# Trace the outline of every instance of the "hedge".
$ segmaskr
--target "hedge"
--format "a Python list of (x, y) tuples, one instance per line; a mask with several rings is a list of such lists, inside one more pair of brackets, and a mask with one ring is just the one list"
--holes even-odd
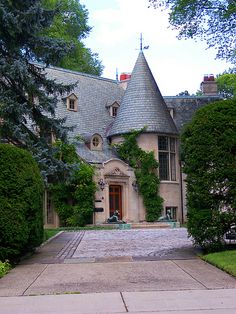
[(43, 215), (42, 206), (43, 184), (38, 167), (30, 153), (24, 150), (9, 144), (0, 144), (0, 260), (4, 261), (6, 259), (13, 260), (17, 258), (21, 255), (31, 250), (42, 242), (43, 238)]

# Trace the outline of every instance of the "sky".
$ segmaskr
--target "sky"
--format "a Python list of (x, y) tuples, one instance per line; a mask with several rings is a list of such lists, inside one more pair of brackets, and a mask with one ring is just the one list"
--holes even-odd
[(105, 67), (102, 76), (107, 78), (116, 79), (116, 68), (119, 74), (123, 72), (132, 72), (136, 60), (138, 56), (140, 44), (140, 33), (142, 33), (143, 39), (143, 46), (149, 46), (149, 49), (143, 51), (150, 68), (163, 96), (174, 96), (186, 90), (191, 94), (196, 93), (200, 88), (200, 84), (203, 78), (204, 74), (217, 74), (221, 73), (232, 65), (221, 60), (215, 60), (216, 51), (214, 48), (208, 49), (206, 43), (199, 40), (197, 41), (192, 39), (184, 40), (178, 40), (176, 37), (178, 32), (170, 28), (168, 20), (168, 12), (152, 8), (148, 8), (148, 0), (81, 0), (80, 3), (85, 5), (89, 13), (89, 19), (88, 24), (93, 27), (89, 36), (84, 42), (87, 48), (91, 48), (93, 53), (98, 53), (100, 59)]

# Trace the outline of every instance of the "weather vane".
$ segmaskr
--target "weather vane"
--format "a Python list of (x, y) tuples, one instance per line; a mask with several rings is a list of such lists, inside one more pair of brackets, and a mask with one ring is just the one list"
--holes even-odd
[(143, 49), (148, 49), (149, 48), (149, 44), (148, 46), (144, 46), (143, 48), (143, 37), (141, 32), (140, 34), (140, 51), (145, 50)]

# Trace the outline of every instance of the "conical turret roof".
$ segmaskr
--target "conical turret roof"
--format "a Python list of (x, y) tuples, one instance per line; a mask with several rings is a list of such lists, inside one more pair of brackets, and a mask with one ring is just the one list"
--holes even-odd
[(128, 133), (135, 128), (137, 130), (146, 127), (145, 132), (152, 132), (164, 134), (173, 134), (171, 135), (179, 134), (171, 117), (164, 100), (157, 85), (142, 51), (141, 50), (131, 75), (131, 79), (126, 90), (116, 117), (109, 133), (109, 137)]

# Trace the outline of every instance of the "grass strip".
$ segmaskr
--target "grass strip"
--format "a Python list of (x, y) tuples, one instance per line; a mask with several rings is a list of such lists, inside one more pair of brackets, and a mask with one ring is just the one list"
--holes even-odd
[(234, 276), (236, 276), (236, 250), (227, 250), (220, 252), (212, 253), (202, 256), (202, 259), (209, 263), (226, 272)]

